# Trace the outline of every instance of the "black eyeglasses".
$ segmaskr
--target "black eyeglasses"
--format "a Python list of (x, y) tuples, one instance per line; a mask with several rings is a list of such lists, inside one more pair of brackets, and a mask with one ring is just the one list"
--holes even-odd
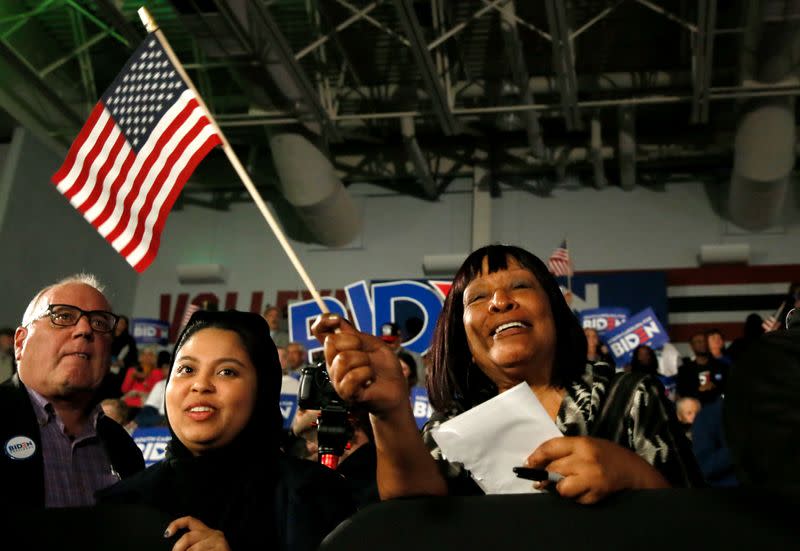
[(77, 324), (81, 317), (86, 316), (93, 331), (99, 333), (109, 333), (113, 331), (120, 317), (108, 311), (97, 310), (93, 311), (85, 311), (75, 306), (63, 304), (52, 304), (48, 306), (47, 310), (35, 319), (40, 319), (46, 316), (49, 316), (53, 324), (59, 326), (73, 326)]

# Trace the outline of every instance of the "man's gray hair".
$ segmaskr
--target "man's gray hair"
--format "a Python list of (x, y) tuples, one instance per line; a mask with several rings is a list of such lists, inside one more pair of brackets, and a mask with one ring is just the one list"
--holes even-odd
[(43, 303), (42, 299), (46, 293), (56, 287), (71, 284), (83, 284), (92, 287), (103, 295), (104, 287), (95, 275), (87, 273), (79, 273), (71, 275), (56, 282), (40, 290), (33, 298), (26, 309), (22, 319), (21, 327), (24, 327), (39, 317), (49, 305)]

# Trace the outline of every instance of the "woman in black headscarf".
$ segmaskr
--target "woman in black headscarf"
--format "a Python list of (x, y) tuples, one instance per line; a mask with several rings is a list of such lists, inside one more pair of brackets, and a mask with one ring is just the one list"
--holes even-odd
[(278, 447), (282, 422), (279, 406), (281, 372), (276, 349), (264, 319), (259, 315), (235, 311), (221, 312), (200, 311), (194, 314), (177, 341), (166, 391), (166, 412), (172, 438), (164, 460), (138, 475), (98, 494), (100, 503), (130, 503), (147, 505), (168, 513), (175, 519), (167, 528), (165, 537), (176, 537), (175, 549), (186, 549), (202, 541), (203, 548), (238, 551), (266, 547), (290, 550), (316, 549), (322, 538), (353, 511), (352, 503), (340, 478), (324, 467), (285, 456)]

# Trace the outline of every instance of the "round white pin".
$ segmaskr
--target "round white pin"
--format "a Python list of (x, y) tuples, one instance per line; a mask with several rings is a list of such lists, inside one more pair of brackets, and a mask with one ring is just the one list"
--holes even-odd
[(12, 459), (17, 460), (21, 460), (29, 458), (36, 452), (36, 445), (31, 438), (24, 436), (14, 436), (5, 443), (4, 448), (6, 455)]

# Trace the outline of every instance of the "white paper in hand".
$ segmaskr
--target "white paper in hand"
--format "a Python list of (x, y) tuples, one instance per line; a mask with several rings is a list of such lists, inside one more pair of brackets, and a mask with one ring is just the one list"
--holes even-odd
[(536, 492), (532, 487), (533, 482), (517, 478), (511, 469), (516, 466), (522, 466), (525, 459), (543, 442), (562, 435), (526, 382), (520, 384), (444, 423), (431, 432), (447, 460), (461, 463), (469, 470), (479, 487), (487, 494), (525, 493)]

